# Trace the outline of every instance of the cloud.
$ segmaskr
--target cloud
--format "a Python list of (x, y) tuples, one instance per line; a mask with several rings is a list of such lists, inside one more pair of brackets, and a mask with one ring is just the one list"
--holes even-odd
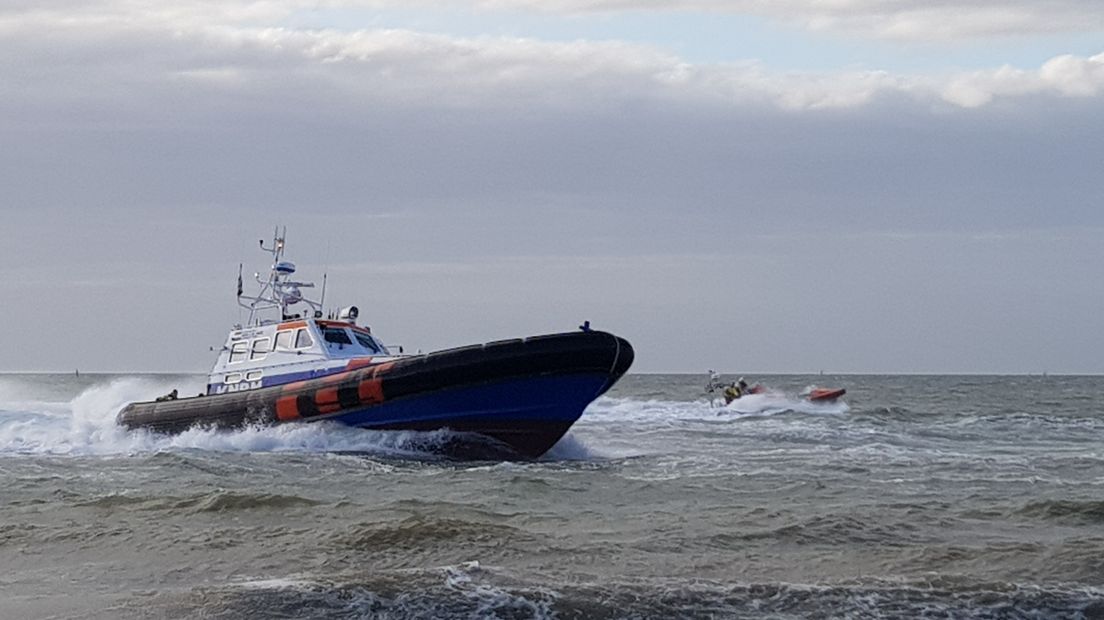
[[(0, 127), (9, 148), (0, 154), (13, 202), (43, 207), (73, 200), (100, 205), (280, 205), (286, 209), (317, 203), (350, 210), (368, 196), (378, 201), (370, 212), (433, 209), (440, 204), (497, 205), (522, 195), (532, 204), (575, 204), (627, 210), (642, 199), (666, 204), (719, 205), (758, 195), (741, 207), (763, 225), (784, 226), (802, 214), (813, 226), (839, 220), (820, 214), (822, 202), (870, 224), (932, 223), (934, 205), (970, 206), (961, 218), (941, 219), (972, 227), (968, 214), (1016, 210), (1018, 223), (1031, 218), (1032, 201), (1060, 195), (1066, 220), (1085, 215), (1077, 196), (1096, 175), (1084, 173), (1098, 158), (1099, 112), (1104, 91), (1104, 55), (1056, 57), (1033, 70), (1009, 67), (936, 75), (904, 75), (884, 71), (774, 72), (757, 63), (696, 64), (648, 45), (616, 41), (554, 41), (496, 36), (458, 37), (396, 29), (308, 30), (274, 25), (293, 3), (194, 3), (166, 8), (156, 2), (104, 2), (89, 9), (59, 1), (1, 8)], [(1014, 147), (988, 151), (1010, 131), (1022, 132)], [(1043, 134), (1083, 127), (1059, 143)], [(894, 183), (855, 183), (878, 178)]]
[(313, 7), (422, 8), (455, 8), (462, 6), (486, 12), (519, 11), (576, 15), (600, 13), (685, 12), (761, 16), (815, 31), (833, 32), (882, 39), (908, 41), (947, 41), (978, 38), (1098, 31), (1104, 29), (1104, 6), (1072, 0), (1060, 0), (1042, 3), (1031, 0), (972, 0), (968, 1), (924, 0), (656, 0), (645, 3), (631, 0), (471, 0), (464, 2), (433, 0), (332, 0), (321, 3), (310, 3)]
[(1011, 98), (1038, 94), (1082, 98), (1095, 97), (1104, 92), (1104, 53), (1087, 58), (1081, 58), (1070, 55), (1063, 55), (1050, 59), (1037, 71), (1025, 71), (1006, 66), (995, 70), (967, 73), (949, 78), (942, 87), (941, 95), (944, 100), (959, 106), (970, 108), (981, 107), (999, 97)]
[(1041, 3), (1024, 1), (976, 0), (969, 2), (941, 2), (901, 0), (887, 2), (883, 0), (841, 0), (833, 2), (797, 2), (763, 3), (745, 10), (802, 26), (813, 31), (831, 32), (897, 41), (950, 41), (982, 38), (1095, 31), (1104, 28), (1104, 9), (1078, 2)]
[[(617, 41), (550, 41), (505, 37), (457, 37), (396, 29), (306, 30), (272, 25), (286, 3), (253, 5), (258, 24), (237, 23), (233, 6), (194, 2), (186, 20), (155, 3), (110, 4), (115, 13), (56, 3), (0, 10), (0, 129), (6, 149), (0, 150), (0, 177), (13, 209), (61, 208), (70, 204), (112, 210), (157, 205), (193, 212), (198, 205), (216, 223), (223, 204), (295, 212), (322, 203), (335, 212), (366, 214), (411, 210), (438, 219), (443, 205), (467, 210), (453, 225), (469, 226), (475, 212), (491, 212), (480, 225), (500, 232), (503, 255), (544, 239), (517, 236), (545, 209), (551, 215), (540, 224), (559, 245), (584, 254), (606, 242), (629, 251), (625, 228), (644, 239), (654, 220), (624, 222), (620, 216), (646, 205), (660, 212), (677, 207), (681, 220), (665, 223), (661, 244), (693, 243), (700, 230), (735, 207), (763, 229), (816, 228), (853, 220), (872, 227), (977, 227), (1000, 216), (1015, 226), (1034, 220), (1036, 204), (1049, 201), (1062, 223), (1095, 216), (1081, 196), (1096, 189), (1104, 55), (1057, 57), (1034, 70), (1005, 67), (937, 76), (896, 74), (884, 71), (774, 72), (757, 63), (695, 64), (651, 46)], [(581, 236), (573, 226), (595, 215), (565, 212), (565, 204), (615, 214)], [(451, 234), (427, 224), (428, 245), (450, 247)], [(503, 217), (520, 199), (526, 203), (521, 221)], [(404, 229), (382, 219), (364, 223), (365, 229)]]
[[(221, 3), (200, 1), (181, 5), (132, 0), (79, 7), (61, 1), (8, 6), (0, 12), (0, 32), (5, 32), (0, 76), (14, 87), (0, 103), (42, 113), (58, 107), (71, 116), (74, 108), (89, 118), (126, 114), (135, 122), (190, 99), (197, 108), (240, 105), (259, 107), (277, 101), (290, 110), (342, 102), (350, 108), (391, 107), (511, 109), (616, 108), (625, 105), (769, 106), (791, 111), (854, 108), (889, 98), (905, 98), (925, 106), (941, 102), (973, 109), (996, 100), (1036, 95), (1083, 98), (1099, 96), (1104, 86), (1104, 54), (1089, 57), (1059, 56), (1033, 71), (1007, 67), (941, 76), (895, 75), (880, 71), (770, 73), (756, 63), (695, 65), (648, 45), (611, 41), (552, 42), (510, 37), (457, 37), (404, 30), (299, 30), (271, 25), (300, 2)], [(867, 2), (827, 3), (860, 11), (872, 10)]]
[(0, 7), (0, 29), (6, 16), (57, 15), (74, 22), (92, 16), (99, 23), (153, 21), (171, 22), (184, 28), (213, 23), (247, 25), (272, 23), (300, 12), (320, 12), (353, 9), (376, 10), (470, 10), (488, 14), (499, 12), (571, 15), (621, 14), (668, 12), (758, 16), (817, 32), (908, 42), (957, 41), (984, 38), (1104, 32), (1104, 5), (1073, 0), (1055, 0), (1043, 3), (1032, 0), (827, 0), (656, 0), (645, 3), (626, 0), (195, 0), (167, 3), (154, 0), (13, 0)]

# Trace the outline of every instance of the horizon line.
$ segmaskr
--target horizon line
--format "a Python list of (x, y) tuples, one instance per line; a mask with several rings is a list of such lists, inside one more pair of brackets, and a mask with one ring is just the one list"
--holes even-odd
[[(889, 372), (854, 371), (827, 372), (823, 371), (741, 371), (739, 372), (720, 372), (719, 375), (771, 376), (787, 375), (798, 376), (1004, 376), (1047, 377), (1051, 376), (1082, 377), (1104, 376), (1104, 372), (1052, 372), (1048, 371), (1030, 372), (958, 371), (911, 371)], [(138, 376), (147, 375), (205, 375), (210, 373), (203, 371), (116, 371), (108, 370), (80, 371), (76, 369), (72, 371), (24, 370), (0, 370), (0, 375), (51, 375), (68, 376), (91, 375), (133, 375)], [(708, 375), (708, 371), (692, 372), (682, 371), (678, 372), (660, 371), (634, 372), (629, 371), (624, 376), (664, 376), (683, 375), (687, 376)]]

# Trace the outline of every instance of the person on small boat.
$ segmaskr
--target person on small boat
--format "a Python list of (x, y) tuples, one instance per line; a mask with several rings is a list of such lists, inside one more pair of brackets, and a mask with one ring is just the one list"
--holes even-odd
[(726, 387), (723, 393), (725, 399), (726, 405), (739, 398), (742, 394), (741, 390), (735, 382)]
[(751, 389), (743, 377), (740, 377), (738, 381), (729, 385), (724, 391), (724, 396), (727, 404), (745, 395), (752, 393)]
[(177, 400), (178, 396), (178, 392), (177, 389), (173, 389), (171, 392), (163, 396), (155, 398), (157, 402), (161, 402)]

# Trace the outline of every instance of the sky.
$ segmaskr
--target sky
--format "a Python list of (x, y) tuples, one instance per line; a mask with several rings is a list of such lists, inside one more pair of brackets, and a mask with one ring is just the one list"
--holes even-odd
[(287, 253), (304, 280), (327, 281), (326, 306), (355, 305), (382, 340), (412, 352), (573, 329), (583, 321), (630, 339), (637, 353), (633, 372), (824, 373), (1104, 373), (1104, 3), (1069, 0), (772, 0), (456, 0), (6, 0), (0, 8), (0, 309), (9, 322), (0, 352), (0, 371), (207, 372), (232, 325), (244, 318), (233, 297), (239, 263), (248, 274), (270, 268), (256, 242), (287, 226)]

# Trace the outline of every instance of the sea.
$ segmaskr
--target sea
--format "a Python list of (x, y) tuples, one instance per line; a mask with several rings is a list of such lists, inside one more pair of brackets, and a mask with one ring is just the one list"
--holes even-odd
[[(721, 407), (704, 389), (708, 376), (631, 374), (591, 405), (566, 437), (546, 455), (535, 461), (462, 460), (437, 453), (449, 433), (372, 432), (319, 423), (228, 431), (193, 430), (172, 437), (122, 429), (113, 420), (122, 405), (179, 389), (182, 395), (203, 390), (202, 375), (0, 374), (0, 619), (252, 618), (1104, 618), (1104, 376), (748, 375), (771, 390)], [(836, 403), (812, 404), (800, 396), (813, 385), (846, 388), (846, 395)]]

